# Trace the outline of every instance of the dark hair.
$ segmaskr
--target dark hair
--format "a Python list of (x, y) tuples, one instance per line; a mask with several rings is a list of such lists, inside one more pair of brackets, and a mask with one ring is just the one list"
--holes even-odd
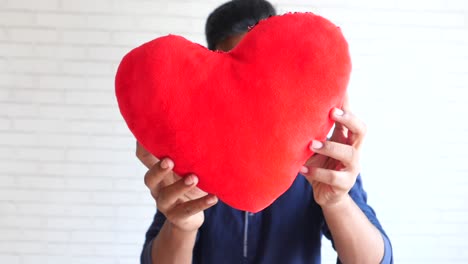
[(276, 11), (270, 3), (264, 0), (232, 0), (216, 8), (209, 16), (206, 22), (205, 33), (209, 50), (215, 50), (216, 45), (228, 37), (237, 34), (247, 32), (249, 27), (253, 26), (263, 19), (276, 15)]

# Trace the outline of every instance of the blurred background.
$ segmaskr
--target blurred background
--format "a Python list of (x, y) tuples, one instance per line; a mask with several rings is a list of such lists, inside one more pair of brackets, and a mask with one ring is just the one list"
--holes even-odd
[[(144, 168), (134, 155), (135, 142), (119, 113), (114, 94), (114, 76), (120, 59), (131, 49), (145, 42), (169, 33), (178, 34), (205, 46), (204, 24), (209, 12), (225, 1), (205, 0), (0, 0), (0, 263), (10, 264), (21, 263), (138, 263), (145, 232), (155, 212), (155, 205), (143, 182)], [(308, 0), (272, 1), (280, 13), (291, 11), (311, 11), (326, 17), (341, 27), (349, 42), (354, 66), (349, 91), (354, 112), (367, 123), (369, 129), (362, 157), (362, 173), (369, 200), (392, 241), (396, 263), (404, 264), (425, 263), (468, 263), (468, 142), (467, 93), (468, 83), (468, 2), (464, 0)], [(336, 255), (324, 238), (324, 263), (335, 263)]]

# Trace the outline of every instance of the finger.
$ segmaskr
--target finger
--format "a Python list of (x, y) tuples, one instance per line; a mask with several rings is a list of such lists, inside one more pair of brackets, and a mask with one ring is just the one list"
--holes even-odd
[(323, 183), (334, 187), (340, 189), (347, 189), (349, 180), (348, 174), (346, 171), (342, 171), (330, 170), (321, 168), (317, 168), (311, 167), (313, 168), (308, 168), (309, 172), (304, 174), (309, 181), (315, 181)]
[(169, 159), (165, 158), (159, 162), (155, 164), (149, 169), (145, 175), (144, 180), (145, 184), (149, 189), (153, 191), (157, 189), (158, 185), (168, 176), (172, 174), (172, 168), (174, 167), (174, 163)]
[(218, 200), (216, 196), (210, 194), (203, 197), (193, 200), (179, 204), (171, 210), (168, 213), (167, 217), (173, 219), (173, 221), (179, 219), (184, 219), (191, 216), (203, 211), (216, 204)]
[(317, 153), (313, 155), (306, 161), (305, 165), (307, 166), (314, 167), (318, 167), (321, 165), (319, 164), (324, 164), (324, 163), (328, 158), (329, 157), (322, 155), (320, 155)]
[(149, 152), (137, 141), (136, 144), (136, 155), (139, 160), (149, 169), (156, 164), (159, 160), (153, 155)]
[[(344, 111), (340, 109), (336, 108), (332, 111), (331, 118), (334, 120), (339, 124), (343, 125), (346, 128), (352, 133), (354, 134), (354, 141), (356, 141), (360, 144), (365, 135), (367, 130), (366, 127), (365, 123), (356, 117), (355, 115), (348, 111)], [(355, 143), (357, 142), (353, 142), (351, 143)]]
[(166, 210), (174, 206), (177, 200), (185, 200), (189, 199), (184, 195), (190, 190), (195, 187), (198, 182), (198, 178), (194, 175), (189, 175), (172, 184), (167, 186), (160, 189), (157, 195), (156, 199), (158, 207), (164, 210)]
[[(336, 142), (345, 143), (347, 142), (348, 130), (344, 125), (338, 122), (336, 122), (335, 121), (332, 135), (330, 139), (331, 140)], [(342, 112), (338, 112), (342, 110), (335, 108), (330, 112), (330, 116), (333, 117), (333, 115), (340, 114), (344, 113)], [(337, 112), (335, 114), (335, 111), (339, 111)], [(336, 119), (331, 118), (334, 120)]]
[(334, 159), (339, 161), (345, 165), (346, 167), (350, 167), (354, 168), (359, 158), (358, 156), (359, 154), (355, 147), (345, 144), (343, 144), (331, 141), (327, 141), (321, 142), (322, 141), (313, 140), (310, 145), (310, 150), (320, 154)]

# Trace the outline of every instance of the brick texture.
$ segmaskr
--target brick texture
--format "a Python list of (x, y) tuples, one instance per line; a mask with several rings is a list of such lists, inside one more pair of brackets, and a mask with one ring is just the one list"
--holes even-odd
[[(134, 157), (134, 141), (119, 113), (114, 94), (113, 80), (116, 68), (122, 56), (132, 48), (156, 37), (170, 33), (179, 34), (204, 45), (204, 21), (210, 11), (224, 1), (214, 0), (79, 0), (0, 0), (0, 263), (16, 264), (39, 263), (137, 263), (146, 230), (155, 211), (154, 203), (143, 182), (144, 169)], [(362, 157), (362, 173), (370, 204), (374, 207), (393, 242), (396, 263), (408, 264), (421, 263), (468, 263), (468, 170), (465, 165), (468, 127), (466, 106), (468, 75), (468, 2), (464, 0), (396, 0), (382, 1), (360, 0), (272, 1), (280, 12), (297, 11), (310, 11), (326, 16), (342, 28), (349, 41), (354, 65), (352, 80), (349, 88), (354, 112), (367, 123), (369, 129)], [(336, 255), (328, 242), (324, 242), (324, 263), (334, 263)]]

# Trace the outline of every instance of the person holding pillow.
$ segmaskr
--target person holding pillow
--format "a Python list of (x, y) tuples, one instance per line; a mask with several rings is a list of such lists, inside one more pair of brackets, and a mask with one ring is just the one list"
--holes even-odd
[[(159, 160), (147, 151), (137, 142), (136, 155), (149, 170), (145, 176), (145, 182), (156, 202), (157, 210), (153, 222), (147, 232), (141, 256), (141, 263), (214, 264), (224, 263), (311, 264), (321, 263), (321, 241), (322, 235), (330, 239), (338, 255), (337, 263), (393, 263), (393, 254), (390, 241), (378, 220), (374, 211), (367, 203), (367, 196), (364, 190), (359, 172), (359, 154), (366, 130), (365, 125), (350, 110), (346, 99), (342, 109), (334, 109), (330, 116), (336, 123), (331, 139), (323, 142), (313, 140), (310, 147), (315, 153), (306, 163), (290, 188), (272, 204), (263, 210), (255, 214), (234, 209), (220, 201), (216, 197), (197, 188), (198, 177), (192, 174), (182, 178), (171, 171), (175, 164), (168, 158)], [(270, 16), (277, 15), (274, 7), (266, 0), (233, 0), (222, 5), (212, 12), (206, 21), (206, 35), (209, 49), (214, 50), (229, 51), (239, 43), (251, 26)]]

